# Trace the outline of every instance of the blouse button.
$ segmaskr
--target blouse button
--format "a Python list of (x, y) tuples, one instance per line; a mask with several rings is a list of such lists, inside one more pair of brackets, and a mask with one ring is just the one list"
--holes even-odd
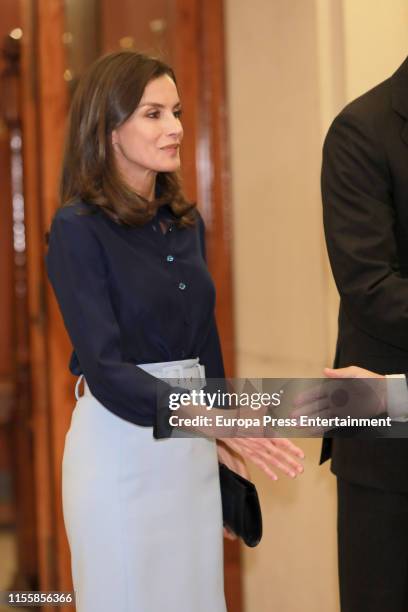
[(174, 256), (170, 255), (168, 255), (166, 259), (167, 259), (167, 262), (171, 262), (170, 263), (174, 261)]
[(186, 288), (186, 284), (182, 282), (180, 282), (179, 285), (179, 289), (181, 290), (185, 290)]

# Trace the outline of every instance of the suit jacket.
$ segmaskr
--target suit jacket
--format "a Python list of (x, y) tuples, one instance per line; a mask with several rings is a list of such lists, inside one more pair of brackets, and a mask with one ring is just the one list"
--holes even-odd
[[(381, 373), (399, 373), (408, 371), (408, 57), (392, 76), (346, 106), (334, 120), (327, 135), (323, 148), (322, 189), (325, 236), (331, 265), (340, 296), (339, 327), (335, 366), (357, 365)], [(324, 438), (321, 462), (332, 456), (332, 471), (339, 476), (353, 482), (385, 490), (408, 491), (408, 439), (363, 439), (352, 437), (352, 432), (340, 432), (340, 437)], [(401, 435), (408, 435), (406, 427), (399, 425)]]

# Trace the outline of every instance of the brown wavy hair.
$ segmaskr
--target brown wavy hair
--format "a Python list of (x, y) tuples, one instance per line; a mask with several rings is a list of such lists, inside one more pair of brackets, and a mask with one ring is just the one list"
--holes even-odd
[(151, 220), (161, 205), (169, 204), (179, 226), (194, 225), (195, 204), (187, 202), (183, 193), (179, 174), (175, 172), (158, 172), (156, 179), (156, 198), (150, 202), (132, 189), (122, 178), (116, 166), (111, 138), (112, 132), (129, 118), (139, 104), (146, 86), (149, 82), (163, 75), (169, 75), (176, 84), (175, 74), (169, 65), (158, 59), (135, 51), (121, 51), (105, 55), (93, 63), (79, 82), (74, 94), (69, 115), (60, 186), (60, 196), (61, 206), (67, 206), (80, 199), (93, 205), (94, 210), (101, 209), (118, 224), (142, 225)]

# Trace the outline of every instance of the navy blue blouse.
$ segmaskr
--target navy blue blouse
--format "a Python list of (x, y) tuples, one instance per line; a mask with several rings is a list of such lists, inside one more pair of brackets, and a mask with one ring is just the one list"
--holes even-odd
[[(154, 426), (157, 422), (157, 389), (167, 397), (173, 388), (137, 367), (137, 364), (178, 360), (199, 357), (208, 378), (224, 378), (224, 369), (214, 314), (215, 289), (205, 261), (204, 223), (198, 212), (195, 227), (179, 228), (174, 223), (175, 218), (168, 206), (161, 207), (153, 220), (140, 227), (118, 225), (99, 209), (91, 215), (77, 214), (84, 210), (97, 208), (80, 201), (57, 210), (51, 226), (46, 266), (73, 348), (69, 367), (74, 376), (83, 373), (94, 396), (109, 410), (123, 419), (142, 426)], [(166, 233), (161, 228), (160, 220), (169, 224)]]

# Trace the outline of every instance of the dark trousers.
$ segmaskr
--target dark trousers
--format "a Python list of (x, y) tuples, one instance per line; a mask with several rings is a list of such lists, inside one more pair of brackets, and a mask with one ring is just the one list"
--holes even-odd
[(338, 552), (341, 612), (408, 612), (408, 493), (394, 493), (353, 484), (337, 478), (338, 488)]

